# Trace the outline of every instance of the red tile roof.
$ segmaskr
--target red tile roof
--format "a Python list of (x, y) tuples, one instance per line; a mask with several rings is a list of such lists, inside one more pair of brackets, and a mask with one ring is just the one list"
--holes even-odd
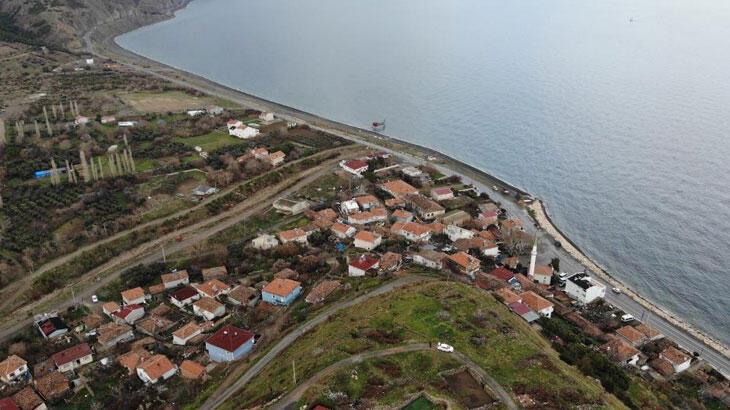
[(173, 298), (179, 301), (184, 301), (196, 296), (198, 293), (196, 289), (191, 286), (187, 286), (174, 292), (172, 295)]
[(350, 261), (349, 265), (362, 270), (366, 271), (372, 268), (379, 263), (379, 259), (369, 255), (360, 255), (360, 256)]
[(217, 331), (214, 335), (207, 339), (207, 343), (229, 352), (233, 352), (254, 337), (253, 333), (247, 330), (241, 329), (231, 325), (226, 325)]
[(77, 345), (56, 353), (52, 357), (54, 362), (56, 366), (60, 366), (82, 358), (93, 353), (90, 347), (86, 342), (81, 344)]
[(357, 170), (361, 168), (368, 167), (368, 166), (367, 162), (360, 160), (354, 159), (356, 160), (351, 160), (347, 161), (344, 165), (349, 168), (353, 170)]
[(301, 286), (300, 282), (289, 279), (279, 278), (275, 278), (268, 284), (261, 291), (280, 296), (285, 297), (289, 296), (296, 288)]
[(490, 275), (502, 280), (507, 281), (513, 278), (514, 274), (510, 271), (502, 267), (498, 267), (489, 272)]

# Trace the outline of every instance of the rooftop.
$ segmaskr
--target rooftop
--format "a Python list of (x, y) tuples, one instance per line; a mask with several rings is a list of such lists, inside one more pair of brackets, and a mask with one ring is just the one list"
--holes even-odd
[(83, 343), (66, 349), (56, 353), (52, 355), (53, 360), (56, 366), (61, 366), (84, 357), (92, 354), (92, 351), (90, 347), (87, 343)]
[(142, 369), (152, 381), (158, 379), (172, 370), (175, 369), (175, 365), (164, 355), (160, 354), (157, 354), (142, 362), (138, 368)]
[(207, 339), (206, 343), (212, 345), (229, 352), (233, 352), (248, 341), (254, 337), (253, 333), (247, 330), (241, 329), (231, 325), (226, 325), (220, 329), (213, 335)]
[(166, 283), (178, 281), (188, 279), (189, 277), (188, 272), (185, 270), (180, 270), (182, 271), (174, 272), (170, 273), (161, 275), (161, 279), (162, 283)]
[(690, 356), (686, 354), (678, 349), (672, 346), (670, 346), (660, 353), (661, 357), (667, 360), (671, 363), (675, 365), (679, 365), (684, 363), (689, 360), (690, 360)]
[(350, 260), (349, 265), (364, 271), (366, 271), (374, 267), (379, 263), (379, 259), (370, 255), (364, 254)]
[(199, 309), (203, 310), (207, 312), (214, 313), (220, 308), (224, 306), (221, 303), (212, 298), (208, 297), (203, 297), (192, 304)]
[(289, 296), (296, 288), (301, 287), (301, 283), (290, 279), (279, 278), (275, 278), (268, 284), (261, 291), (280, 296), (285, 297)]
[(124, 300), (135, 300), (141, 298), (145, 296), (144, 290), (140, 287), (135, 288), (131, 289), (121, 292), (121, 295)]
[(547, 309), (553, 306), (553, 304), (537, 294), (532, 291), (528, 291), (521, 294), (522, 301), (532, 309), (538, 312), (542, 310)]
[(28, 364), (25, 360), (16, 355), (11, 355), (0, 363), (0, 376), (4, 376), (13, 372), (19, 368)]

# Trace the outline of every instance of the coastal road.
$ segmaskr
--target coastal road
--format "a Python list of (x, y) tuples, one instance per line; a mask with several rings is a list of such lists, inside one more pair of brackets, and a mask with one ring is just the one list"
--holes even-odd
[[(279, 410), (292, 409), (294, 405), (308, 389), (314, 385), (323, 378), (331, 375), (338, 370), (352, 366), (366, 360), (385, 357), (397, 354), (420, 351), (433, 350), (434, 348), (424, 343), (417, 343), (376, 351), (365, 352), (354, 355), (335, 363), (316, 373), (278, 401), (271, 408), (274, 410)], [(478, 375), (482, 382), (486, 384), (492, 392), (496, 394), (502, 402), (507, 408), (515, 410), (519, 408), (512, 399), (508, 392), (498, 383), (483, 369), (469, 358), (461, 353), (456, 351), (452, 353), (445, 353), (441, 352), (441, 354), (451, 355)]]
[[(313, 127), (371, 147), (378, 150), (386, 151), (415, 164), (428, 164), (437, 168), (441, 173), (460, 175), (465, 183), (472, 182), (481, 192), (488, 192), (490, 196), (499, 201), (511, 216), (521, 218), (527, 231), (537, 235), (539, 243), (539, 257), (543, 264), (553, 257), (559, 257), (561, 261), (561, 270), (567, 272), (583, 271), (586, 267), (563, 249), (555, 246), (552, 237), (545, 232), (534, 227), (534, 222), (524, 209), (520, 208), (513, 200), (491, 190), (491, 186), (509, 187), (509, 185), (464, 164), (436, 153), (433, 154), (446, 160), (447, 166), (424, 160), (425, 155), (418, 156), (390, 149), (386, 146), (392, 141), (419, 151), (434, 153), (426, 148), (413, 146), (355, 127), (333, 121), (280, 104), (265, 100), (218, 84), (196, 75), (184, 72), (132, 53), (117, 46), (110, 35), (95, 38), (93, 29), (84, 35), (87, 51), (99, 57), (114, 60), (127, 67), (207, 94), (230, 100), (254, 109), (273, 112), (282, 119), (299, 123), (306, 123)], [(666, 320), (629, 297), (618, 295), (607, 295), (607, 301), (638, 318), (644, 317), (645, 321), (688, 350), (700, 352), (705, 359), (726, 376), (730, 375), (730, 361), (726, 348), (717, 349), (703, 341), (701, 336)]]
[[(0, 342), (7, 340), (28, 326), (32, 325), (32, 313), (64, 310), (74, 305), (75, 301), (87, 301), (102, 288), (115, 280), (132, 265), (153, 263), (163, 259), (159, 247), (164, 243), (168, 254), (183, 250), (202, 242), (215, 235), (261, 212), (270, 206), (277, 198), (295, 193), (331, 171), (333, 165), (337, 163), (339, 158), (335, 158), (303, 172), (278, 184), (260, 190), (229, 211), (222, 213), (227, 218), (218, 218), (214, 221), (206, 220), (194, 225), (196, 229), (179, 242), (173, 238), (179, 234), (179, 230), (163, 237), (164, 242), (154, 241), (155, 246), (145, 245), (145, 251), (137, 253), (130, 251), (118, 256), (112, 263), (104, 264), (102, 270), (95, 269), (71, 285), (76, 292), (75, 300), (69, 295), (51, 295), (47, 301), (48, 305), (40, 307), (36, 304), (32, 304), (8, 318), (0, 330)], [(101, 272), (110, 268), (114, 270), (104, 276), (96, 276)], [(292, 180), (298, 181), (291, 185)], [(11, 319), (23, 318), (16, 321)]]
[(302, 336), (316, 327), (327, 321), (331, 317), (341, 310), (360, 304), (370, 299), (414, 283), (424, 282), (432, 279), (414, 275), (410, 275), (396, 279), (353, 299), (343, 300), (331, 305), (316, 317), (306, 322), (289, 333), (280, 340), (262, 357), (255, 363), (237, 380), (229, 386), (216, 392), (201, 406), (201, 410), (213, 410), (221, 405), (249, 382), (281, 353)]

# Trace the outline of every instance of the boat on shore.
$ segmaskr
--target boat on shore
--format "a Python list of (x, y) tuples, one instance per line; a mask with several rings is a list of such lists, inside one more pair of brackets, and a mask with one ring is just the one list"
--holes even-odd
[(385, 128), (385, 119), (380, 122), (374, 121), (376, 122), (372, 122), (371, 127), (373, 131), (383, 131)]

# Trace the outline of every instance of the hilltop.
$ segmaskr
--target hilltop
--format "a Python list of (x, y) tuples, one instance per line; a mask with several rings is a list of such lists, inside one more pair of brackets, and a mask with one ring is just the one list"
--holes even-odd
[(78, 51), (83, 47), (83, 35), (95, 25), (101, 23), (122, 24), (129, 29), (163, 19), (175, 10), (187, 4), (190, 0), (30, 0), (4, 0), (0, 5), (0, 40), (20, 42), (28, 44), (41, 44), (63, 49)]

